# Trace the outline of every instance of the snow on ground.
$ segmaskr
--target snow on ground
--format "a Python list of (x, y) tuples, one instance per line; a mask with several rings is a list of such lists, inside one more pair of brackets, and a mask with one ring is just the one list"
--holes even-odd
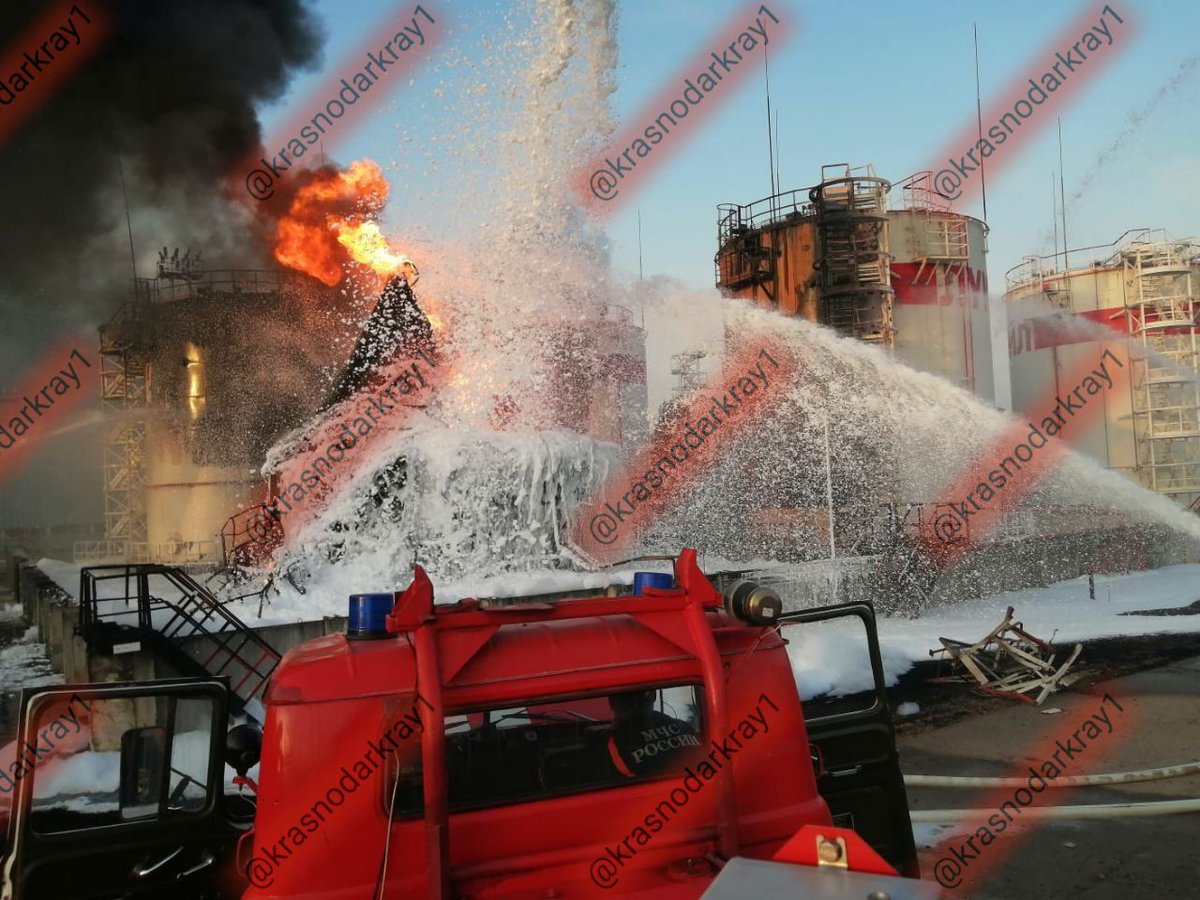
[(38, 639), (35, 628), (30, 628), (20, 641), (0, 649), (0, 691), (11, 692), (25, 687), (29, 688), (62, 683), (64, 679), (62, 675), (54, 672), (44, 646)]
[[(1096, 600), (1091, 600), (1086, 576), (1046, 587), (1019, 590), (930, 610), (919, 618), (885, 617), (878, 618), (882, 660), (889, 687), (916, 662), (930, 660), (928, 651), (940, 648), (939, 636), (972, 642), (983, 637), (1002, 621), (1007, 607), (1014, 606), (1014, 616), (1031, 634), (1060, 646), (1104, 637), (1200, 632), (1200, 615), (1150, 616), (1121, 616), (1126, 611), (1184, 607), (1200, 599), (1200, 564), (1186, 564), (1124, 575), (1095, 576)], [(842, 621), (788, 630), (789, 652), (802, 694), (806, 699), (823, 693), (842, 694), (868, 689), (871, 684), (870, 663), (861, 642), (862, 629), (855, 621)]]
[(1200, 615), (1150, 616), (1122, 616), (1125, 611), (1184, 607), (1200, 599), (1200, 564), (1185, 564), (1123, 575), (1095, 576), (1096, 600), (1089, 599), (1088, 579), (1083, 577), (1045, 587), (1019, 590), (934, 609), (916, 619), (885, 617), (878, 621), (883, 646), (902, 651), (915, 660), (928, 660), (928, 650), (940, 648), (939, 635), (966, 641), (976, 641), (1001, 622), (1008, 606), (1014, 607), (1014, 616), (1031, 634), (1059, 645), (1107, 637), (1169, 633), (1200, 633)]

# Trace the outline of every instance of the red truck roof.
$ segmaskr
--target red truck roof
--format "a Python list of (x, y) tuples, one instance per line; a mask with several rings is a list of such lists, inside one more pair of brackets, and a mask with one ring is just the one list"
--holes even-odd
[[(488, 608), (475, 601), (435, 608), (431, 585), (419, 569), (411, 587), (398, 595), (387, 627), (394, 636), (362, 641), (335, 634), (309, 642), (284, 656), (265, 697), (267, 712), (253, 857), (266, 862), (247, 897), (367, 896), (380, 878), (388, 884), (386, 896), (451, 896), (488, 896), (556, 892), (563, 897), (599, 892), (596, 868), (616, 870), (622, 895), (698, 896), (716, 872), (705, 855), (768, 857), (804, 824), (829, 824), (829, 811), (817, 792), (800, 704), (784, 642), (773, 629), (743, 624), (721, 610), (722, 599), (700, 571), (690, 550), (676, 564), (676, 587), (635, 597), (568, 598), (555, 603)], [(598, 704), (546, 715), (545, 730), (534, 728), (540, 710), (568, 707), (572, 698), (602, 697), (628, 688), (697, 685), (704, 739), (687, 768), (632, 782), (615, 779), (587, 790), (553, 791), (503, 803), (456, 803), (454, 779), (463, 773), (462, 753), (484, 753), (472, 724), (480, 711), (522, 709), (529, 718), (507, 736), (559, 762), (557, 773), (582, 763), (592, 731), (601, 739), (613, 725), (590, 718)], [(578, 735), (561, 739), (568, 712)], [(663, 812), (664, 796), (683, 800)], [(519, 769), (520, 743), (508, 752)]]

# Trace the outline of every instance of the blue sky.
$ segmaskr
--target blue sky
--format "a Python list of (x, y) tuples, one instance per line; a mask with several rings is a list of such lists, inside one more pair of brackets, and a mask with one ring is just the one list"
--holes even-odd
[[(779, 111), (782, 189), (814, 185), (825, 162), (873, 163), (878, 174), (895, 182), (933, 162), (934, 155), (976, 116), (972, 24), (978, 24), (984, 107), (1014, 77), (1038, 77), (1046, 68), (1040, 51), (1083, 10), (1095, 9), (1097, 20), (1104, 4), (1009, 0), (1003, 3), (931, 2), (787, 3), (771, 0), (770, 8), (796, 26), (786, 44), (771, 44), (772, 108)], [(1093, 70), (1076, 70), (1087, 83), (1061, 107), (1067, 195), (1086, 185), (1083, 196), (1067, 205), (1071, 247), (1113, 242), (1129, 227), (1164, 227), (1176, 237), (1195, 235), (1200, 204), (1200, 127), (1196, 116), (1200, 87), (1195, 36), (1200, 33), (1200, 4), (1161, 1), (1132, 4), (1121, 0), (1112, 9), (1140, 29), (1132, 36), (1113, 30), (1118, 44), (1098, 53)], [(644, 187), (606, 219), (615, 271), (636, 278), (638, 263), (636, 212), (641, 209), (645, 276), (668, 275), (694, 288), (712, 285), (717, 203), (746, 203), (770, 194), (762, 67), (727, 94), (706, 97), (721, 104), (698, 129), (678, 133), (669, 159), (657, 165)], [(742, 3), (665, 0), (620, 7), (618, 89), (614, 99), (617, 121), (625, 126), (646, 100), (662, 92), (701, 53), (726, 43), (724, 23)], [(1051, 173), (1058, 169), (1056, 110), (1037, 112), (1051, 121), (988, 174), (989, 282), (994, 293), (1003, 290), (1003, 273), (1027, 254), (1051, 253)], [(330, 153), (341, 163), (367, 156), (386, 164), (412, 154), (396, 140), (395, 118), (443, 120), (456, 114), (437, 105), (454, 94), (437, 90), (453, 70), (424, 67)], [(268, 130), (339, 67), (377, 27), (407, 7), (382, 0), (316, 0), (313, 7), (329, 36), (323, 66), (297, 79), (286, 97), (263, 112)], [(436, 2), (429, 10), (447, 12), (455, 30), (476, 40), (521, 24), (501, 2)], [(388, 220), (412, 238), (446, 201), (469, 205), (469, 197), (408, 183), (403, 207)], [(978, 198), (962, 211), (982, 216)], [(1161, 89), (1182, 72), (1178, 85), (1160, 96)], [(1117, 143), (1102, 165), (1099, 156)]]

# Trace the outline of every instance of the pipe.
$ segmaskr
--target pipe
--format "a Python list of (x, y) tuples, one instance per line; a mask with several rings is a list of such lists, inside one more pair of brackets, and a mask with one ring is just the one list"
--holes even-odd
[[(1179, 765), (1117, 773), (1062, 777), (1047, 781), (1048, 786), (1060, 788), (1133, 783), (1185, 776), (1200, 773), (1200, 760)], [(904, 775), (905, 787), (981, 788), (988, 787), (1027, 787), (1028, 778), (922, 775)]]
[[(1042, 807), (1024, 807), (1020, 809), (1021, 816), (1039, 820), (1062, 819), (1100, 819), (1116, 817), (1143, 817), (1172, 814), (1200, 812), (1200, 799), (1162, 801)], [(919, 810), (910, 812), (910, 820), (915, 823), (951, 823), (966, 819), (981, 819), (986, 821), (989, 816), (996, 814), (996, 808), (988, 809), (965, 809)]]

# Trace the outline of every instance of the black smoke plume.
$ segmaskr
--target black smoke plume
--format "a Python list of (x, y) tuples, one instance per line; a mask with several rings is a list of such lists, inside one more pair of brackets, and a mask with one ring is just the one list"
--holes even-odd
[[(227, 190), (231, 167), (257, 147), (261, 136), (255, 106), (280, 97), (295, 70), (314, 64), (322, 41), (313, 18), (299, 0), (88, 0), (108, 7), (113, 28), (99, 53), (70, 76), (20, 129), (0, 147), (0, 194), (3, 198), (4, 239), (0, 241), (0, 306), (6, 350), (32, 343), (25, 339), (68, 324), (94, 325), (128, 297), (131, 264), (118, 165), (120, 159), (128, 189), (138, 275), (153, 276), (154, 249), (166, 243), (200, 248), (214, 265), (260, 265), (270, 259), (262, 222)], [(0, 47), (14, 46), (47, 8), (46, 0), (9, 0), (0, 19)]]

